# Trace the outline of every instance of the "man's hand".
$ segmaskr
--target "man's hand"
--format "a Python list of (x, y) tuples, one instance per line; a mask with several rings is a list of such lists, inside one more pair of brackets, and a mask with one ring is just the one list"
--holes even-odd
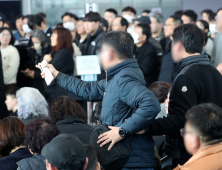
[(98, 137), (99, 140), (97, 142), (98, 144), (101, 143), (100, 146), (101, 147), (102, 147), (107, 144), (111, 142), (111, 143), (108, 148), (108, 150), (112, 150), (110, 149), (112, 148), (114, 144), (123, 139), (124, 138), (120, 136), (119, 133), (119, 127), (117, 127), (109, 126), (109, 127), (111, 130), (102, 134)]
[(34, 70), (30, 70), (28, 73), (28, 76), (33, 79), (34, 77), (35, 71)]
[[(58, 76), (59, 71), (56, 70), (52, 64), (51, 64), (45, 63), (47, 64), (43, 64), (43, 68), (48, 67), (54, 78), (56, 78), (57, 74)], [(45, 78), (45, 74), (43, 71), (41, 74), (42, 78)], [(40, 69), (40, 62), (38, 65), (35, 66)]]

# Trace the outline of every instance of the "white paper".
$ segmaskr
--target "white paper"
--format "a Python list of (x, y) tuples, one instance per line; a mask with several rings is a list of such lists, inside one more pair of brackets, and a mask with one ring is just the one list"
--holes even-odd
[(77, 56), (76, 58), (77, 74), (80, 75), (97, 74), (101, 74), (100, 64), (99, 63), (99, 59), (97, 55), (86, 55), (84, 56)]

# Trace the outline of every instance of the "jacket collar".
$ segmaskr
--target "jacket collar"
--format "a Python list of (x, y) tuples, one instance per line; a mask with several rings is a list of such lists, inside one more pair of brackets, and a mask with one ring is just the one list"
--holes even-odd
[(111, 68), (107, 70), (107, 81), (108, 81), (114, 76), (122, 70), (128, 67), (133, 68), (139, 68), (139, 66), (136, 59), (128, 59), (124, 61)]
[(183, 59), (178, 63), (176, 64), (176, 68), (178, 73), (186, 66), (194, 64), (209, 65), (210, 63), (210, 62), (209, 58), (205, 55), (194, 55), (196, 56), (191, 56)]
[(57, 125), (60, 124), (67, 124), (82, 123), (83, 125), (84, 121), (82, 118), (77, 118), (72, 116), (72, 115), (68, 115), (70, 116), (67, 116), (62, 119), (57, 121), (56, 123)]
[(95, 33), (93, 35), (89, 34), (89, 38), (87, 35), (87, 39), (88, 38), (91, 40), (95, 39), (100, 33), (104, 32), (103, 28), (101, 27), (99, 27)]
[(148, 39), (145, 43), (144, 41), (144, 45), (143, 43), (141, 47), (136, 47), (135, 45), (136, 49), (136, 53), (140, 53), (138, 52), (144, 53), (144, 50), (142, 49), (147, 49), (147, 47), (149, 42)]

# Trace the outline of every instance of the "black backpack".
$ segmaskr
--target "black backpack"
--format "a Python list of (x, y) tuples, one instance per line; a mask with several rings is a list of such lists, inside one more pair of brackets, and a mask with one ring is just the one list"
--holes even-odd
[(98, 160), (102, 167), (106, 170), (121, 170), (124, 166), (127, 161), (128, 161), (131, 149), (132, 143), (134, 139), (132, 137), (132, 141), (130, 146), (127, 146), (122, 143), (122, 141), (120, 141), (114, 144), (114, 145), (110, 151), (108, 151), (108, 146), (109, 148), (110, 143), (107, 144), (102, 147), (99, 146), (101, 145), (97, 143), (99, 135), (106, 132), (110, 130), (106, 124), (100, 124), (96, 126), (95, 126), (93, 131), (90, 137), (90, 146), (92, 146), (95, 150), (97, 154)]

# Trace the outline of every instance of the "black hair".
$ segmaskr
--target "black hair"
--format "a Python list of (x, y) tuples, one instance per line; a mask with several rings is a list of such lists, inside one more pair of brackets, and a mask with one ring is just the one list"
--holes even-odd
[(197, 18), (197, 14), (192, 10), (187, 10), (183, 12), (183, 15), (187, 16), (188, 17), (189, 17), (191, 22), (196, 22)]
[(95, 108), (92, 113), (91, 120), (92, 123), (96, 123), (100, 121), (101, 117), (102, 106), (102, 102), (98, 102), (96, 106), (95, 107)]
[(10, 39), (9, 45), (14, 45), (15, 40), (14, 35), (13, 35), (11, 30), (10, 29), (6, 27), (2, 27), (1, 29), (0, 27), (0, 32), (1, 34), (4, 30), (8, 30), (11, 36), (11, 41)]
[(101, 17), (99, 13), (97, 12), (90, 12), (86, 14), (84, 19), (86, 20), (84, 21), (95, 22), (99, 22), (97, 21), (101, 22)]
[(204, 29), (208, 29), (209, 31), (209, 23), (204, 20), (200, 19), (199, 22), (201, 22), (203, 24), (204, 28)]
[(7, 96), (8, 95), (16, 97), (16, 92), (20, 89), (17, 87), (13, 87), (15, 88), (11, 88), (7, 91), (6, 91), (5, 95)]
[(80, 17), (79, 20), (80, 21), (85, 21), (84, 17)]
[(40, 17), (36, 15), (31, 15), (28, 19), (28, 25), (30, 29), (34, 30), (37, 25), (40, 26), (41, 26), (41, 22), (44, 22), (43, 18)]
[(86, 150), (86, 156), (88, 159), (88, 164), (86, 170), (96, 170), (97, 168), (97, 166), (98, 160), (96, 151), (90, 146), (84, 146)]
[(115, 49), (118, 54), (119, 59), (123, 59), (124, 60), (128, 59), (133, 58), (134, 42), (133, 38), (132, 37), (129, 33), (121, 31), (114, 31), (107, 33), (104, 37), (103, 43), (105, 43), (110, 45)]
[(214, 104), (208, 103), (204, 103), (206, 104), (201, 104), (197, 106), (192, 107), (186, 114), (186, 118), (188, 123), (192, 126), (198, 131), (202, 141), (206, 143), (207, 143), (214, 140), (221, 139), (222, 139), (222, 109)]
[(101, 16), (101, 21), (100, 26), (102, 27), (106, 27), (106, 31), (107, 33), (108, 25), (108, 21), (102, 17)]
[(46, 14), (42, 12), (38, 13), (37, 15), (44, 19), (45, 17), (46, 19)]
[(56, 28), (61, 27), (63, 27), (63, 23), (61, 22), (59, 23), (57, 23)]
[(22, 18), (23, 21), (25, 18), (29, 19), (31, 15), (24, 15)]
[(129, 11), (135, 14), (136, 16), (137, 13), (135, 9), (136, 8), (134, 8), (130, 6), (126, 6), (128, 7), (123, 8), (122, 12), (127, 11), (125, 12)]
[(217, 13), (213, 13), (209, 15), (209, 21), (211, 21), (215, 20), (216, 14)]
[(125, 17), (120, 16), (121, 20), (120, 21), (121, 26), (126, 26), (126, 31), (129, 25), (128, 21), (124, 18)]
[(140, 23), (135, 27), (140, 27), (142, 30), (142, 34), (145, 35), (146, 35), (146, 39), (148, 40), (151, 36), (151, 30), (149, 25), (145, 23)]
[(222, 10), (222, 8), (219, 8), (217, 11), (217, 13)]
[(204, 12), (205, 13), (209, 15), (213, 13), (214, 12), (210, 9), (206, 9), (202, 11), (201, 14), (201, 16)]
[(178, 26), (174, 29), (174, 32), (172, 36), (173, 37), (173, 41), (175, 42), (179, 41), (182, 42), (182, 43), (184, 47), (186, 52), (190, 54), (197, 53), (201, 53), (203, 49), (204, 41), (205, 40), (204, 33), (201, 29), (194, 24), (182, 24)]
[(23, 15), (19, 15), (17, 16), (16, 16), (15, 20), (20, 19), (20, 18), (23, 19)]
[(177, 10), (179, 11), (175, 11), (173, 15), (175, 15), (181, 18), (181, 16), (182, 16), (184, 11), (182, 10)]
[(148, 9), (146, 9), (142, 11), (142, 13), (146, 12), (144, 13), (150, 13), (152, 11)]
[(118, 14), (118, 13), (115, 9), (111, 8), (109, 8), (104, 12), (110, 12), (114, 14), (116, 17)]
[(172, 18), (175, 25), (179, 25), (183, 23), (180, 16), (178, 15), (174, 15), (176, 14), (172, 15), (168, 18)]
[(73, 18), (78, 21), (80, 19), (77, 17), (78, 16), (74, 14), (69, 12), (64, 13), (61, 17), (62, 20), (65, 16), (71, 16), (69, 17)]

